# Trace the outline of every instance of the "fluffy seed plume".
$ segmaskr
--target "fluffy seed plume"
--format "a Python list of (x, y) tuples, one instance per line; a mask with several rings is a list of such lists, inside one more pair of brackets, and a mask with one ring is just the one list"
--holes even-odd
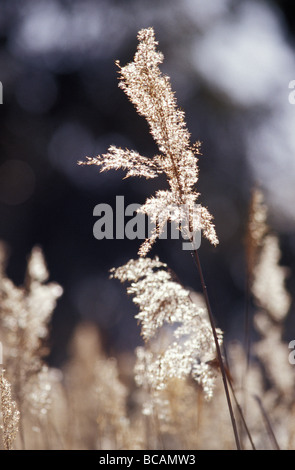
[(0, 278), (0, 299), (1, 303), (0, 316), (0, 325), (4, 333), (7, 340), (6, 348), (8, 349), (10, 358), (15, 358), (22, 372), (26, 371), (39, 370), (40, 366), (40, 361), (36, 358), (40, 358), (42, 343), (48, 333), (48, 324), (56, 304), (57, 299), (62, 295), (62, 288), (55, 282), (47, 283), (49, 275), (41, 248), (34, 247), (29, 257), (25, 281), (23, 287), (16, 287), (10, 279), (4, 273)]
[[(158, 258), (152, 259), (146, 257), (128, 261), (124, 266), (112, 270), (112, 277), (130, 283), (127, 292), (133, 296), (133, 301), (139, 308), (139, 312), (136, 317), (141, 325), (141, 332), (148, 349), (139, 349), (136, 370), (137, 382), (148, 382), (152, 389), (157, 390), (164, 389), (169, 379), (191, 377), (201, 385), (207, 399), (212, 397), (216, 373), (211, 364), (216, 355), (216, 351), (210, 324), (206, 317), (206, 310), (195, 304), (190, 297), (190, 292), (173, 279), (165, 263), (160, 262)], [(159, 337), (167, 332), (167, 327), (171, 337), (162, 349), (157, 346)], [(222, 343), (222, 332), (217, 330), (219, 342)], [(140, 374), (140, 370), (145, 375), (144, 379)]]
[(204, 235), (214, 246), (219, 242), (212, 221), (212, 216), (206, 208), (196, 203), (199, 194), (193, 189), (198, 180), (198, 158), (200, 143), (190, 145), (190, 135), (186, 126), (184, 112), (178, 108), (176, 99), (172, 90), (169, 77), (162, 74), (159, 67), (164, 58), (162, 53), (158, 51), (153, 28), (139, 30), (138, 36), (139, 44), (132, 62), (123, 67), (117, 62), (120, 72), (120, 79), (119, 86), (126, 94), (135, 107), (139, 115), (143, 116), (147, 120), (151, 134), (157, 144), (160, 153), (151, 159), (141, 156), (137, 152), (110, 146), (107, 153), (93, 158), (87, 158), (86, 162), (79, 162), (79, 164), (94, 165), (100, 166), (102, 171), (121, 168), (127, 171), (126, 177), (133, 176), (141, 176), (147, 178), (154, 178), (165, 172), (170, 189), (155, 192), (155, 196), (148, 198), (138, 211), (147, 215), (155, 225), (155, 230), (151, 235), (140, 247), (139, 254), (145, 256), (162, 232), (167, 221), (177, 220), (181, 224), (181, 228), (192, 238), (193, 233), (202, 230)]
[(264, 201), (263, 193), (257, 188), (253, 188), (249, 210), (249, 219), (246, 236), (246, 246), (248, 273), (252, 284), (254, 269), (259, 260), (259, 255), (260, 255), (264, 240), (269, 230), (267, 223), (267, 207)]
[(275, 322), (281, 322), (286, 316), (290, 307), (291, 302), (291, 298), (285, 287), (286, 273), (287, 273), (286, 268), (279, 265), (279, 262), (281, 254), (278, 238), (273, 235), (268, 235), (264, 241), (260, 261), (256, 268), (255, 273), (253, 287), (253, 294), (260, 307), (266, 311)]
[[(29, 256), (24, 284), (18, 288), (7, 276), (4, 267), (0, 265), (0, 324), (1, 338), (7, 354), (7, 371), (9, 380), (13, 380), (14, 392), (22, 419), (24, 415), (24, 410), (34, 414), (37, 409), (43, 417), (49, 408), (51, 398), (50, 397), (53, 381), (51, 372), (43, 363), (43, 357), (48, 352), (45, 343), (49, 330), (49, 323), (58, 298), (62, 295), (62, 287), (54, 282), (47, 282), (49, 275), (43, 253), (40, 247), (35, 246)], [(23, 440), (23, 426), (20, 426), (20, 435)], [(0, 246), (0, 261), (4, 259), (4, 254), (1, 255), (1, 244)]]
[(15, 401), (13, 401), (11, 391), (11, 385), (8, 380), (4, 376), (4, 371), (1, 366), (0, 375), (0, 398), (2, 419), (3, 423), (1, 427), (2, 431), (2, 437), (5, 450), (11, 450), (18, 431), (18, 427), (20, 416), (20, 414), (17, 408)]

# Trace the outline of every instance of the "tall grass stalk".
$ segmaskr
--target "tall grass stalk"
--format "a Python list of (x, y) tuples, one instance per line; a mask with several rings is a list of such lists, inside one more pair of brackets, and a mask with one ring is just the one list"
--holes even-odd
[[(140, 207), (139, 212), (146, 214), (155, 225), (155, 228), (139, 249), (139, 256), (146, 256), (154, 243), (164, 230), (167, 221), (179, 222), (184, 235), (191, 239), (193, 234), (197, 231), (202, 231), (203, 235), (214, 245), (218, 245), (218, 240), (212, 220), (212, 216), (206, 208), (196, 203), (199, 196), (194, 187), (198, 180), (198, 159), (200, 143), (191, 145), (190, 138), (184, 119), (184, 112), (178, 108), (176, 99), (171, 87), (169, 78), (161, 73), (159, 66), (163, 61), (163, 54), (157, 51), (153, 28), (142, 29), (138, 34), (139, 43), (133, 62), (123, 67), (117, 62), (120, 69), (120, 86), (134, 105), (139, 115), (144, 116), (149, 124), (150, 132), (158, 146), (160, 153), (151, 159), (141, 156), (136, 152), (111, 146), (106, 154), (92, 158), (88, 157), (86, 162), (78, 163), (101, 166), (101, 171), (122, 168), (128, 171), (126, 177), (133, 176), (139, 176), (147, 178), (154, 178), (161, 174), (166, 174), (169, 190), (159, 190)], [(198, 254), (194, 249), (194, 254), (200, 276), (218, 359), (237, 448), (240, 449), (239, 439), (217, 333)]]
[(212, 311), (211, 306), (203, 273), (197, 249), (193, 251), (193, 252), (199, 274), (206, 305), (211, 326), (215, 344), (217, 356), (221, 373), (228, 407), (233, 430), (237, 449), (241, 451), (241, 448), (238, 431), (235, 418), (230, 396), (226, 372), (219, 343), (213, 314)]

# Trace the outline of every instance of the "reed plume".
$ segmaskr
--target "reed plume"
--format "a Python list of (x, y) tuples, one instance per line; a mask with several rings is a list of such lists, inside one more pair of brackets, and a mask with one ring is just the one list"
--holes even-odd
[(200, 152), (200, 142), (190, 145), (190, 135), (186, 127), (184, 112), (178, 108), (176, 99), (172, 90), (169, 77), (162, 74), (159, 67), (163, 60), (163, 54), (155, 49), (158, 43), (155, 39), (153, 27), (141, 30), (138, 34), (139, 45), (133, 61), (122, 68), (118, 60), (120, 79), (119, 86), (126, 94), (135, 107), (139, 115), (145, 117), (160, 153), (151, 159), (140, 155), (136, 151), (110, 146), (107, 153), (93, 158), (88, 157), (86, 161), (78, 164), (96, 165), (100, 166), (102, 171), (121, 168), (127, 170), (126, 177), (135, 176), (150, 178), (154, 178), (161, 174), (165, 174), (170, 188), (166, 190), (159, 190), (139, 208), (139, 212), (146, 214), (155, 225), (155, 229), (140, 247), (139, 254), (144, 257), (150, 250), (153, 244), (163, 231), (168, 220), (180, 224), (184, 234), (191, 239), (194, 233), (202, 230), (204, 235), (213, 245), (217, 244), (218, 240), (212, 220), (212, 216), (206, 208), (196, 203), (200, 194), (193, 189), (198, 180), (198, 156)]
[(117, 62), (120, 72), (120, 86), (134, 105), (139, 115), (145, 117), (150, 128), (150, 132), (161, 152), (150, 160), (136, 152), (111, 146), (106, 154), (92, 158), (87, 158), (86, 162), (77, 162), (80, 164), (97, 165), (101, 167), (101, 171), (120, 168), (128, 170), (126, 177), (133, 176), (142, 176), (146, 178), (153, 178), (164, 172), (170, 189), (165, 190), (159, 190), (140, 207), (137, 211), (147, 215), (154, 224), (155, 228), (142, 245), (138, 252), (140, 256), (146, 256), (157, 239), (165, 229), (167, 221), (177, 223), (184, 235), (192, 244), (193, 253), (199, 273), (216, 349), (216, 353), (222, 376), (237, 448), (240, 448), (238, 435), (227, 382), (227, 378), (218, 337), (201, 266), (199, 256), (194, 244), (196, 232), (202, 231), (203, 235), (215, 246), (219, 243), (212, 220), (212, 216), (206, 208), (196, 203), (200, 193), (195, 191), (194, 186), (198, 180), (198, 156), (200, 152), (200, 141), (191, 146), (189, 133), (186, 126), (184, 112), (178, 108), (176, 99), (171, 87), (170, 78), (161, 73), (159, 66), (163, 61), (163, 54), (158, 51), (153, 28), (148, 28), (140, 30), (137, 37), (139, 42), (133, 62), (123, 67)]
[(2, 264), (0, 268), (0, 330), (1, 338), (7, 359), (7, 372), (9, 379), (13, 383), (16, 400), (20, 413), (20, 434), (23, 449), (25, 447), (24, 436), (24, 423), (30, 415), (35, 416), (46, 416), (51, 404), (51, 394), (55, 380), (51, 370), (44, 363), (44, 356), (48, 352), (45, 346), (45, 341), (48, 335), (49, 323), (58, 298), (62, 295), (63, 289), (55, 282), (47, 282), (49, 275), (41, 248), (37, 246), (33, 248), (28, 260), (25, 278), (23, 286), (17, 287), (7, 276), (5, 272), (5, 248), (2, 244), (2, 255), (0, 252), (0, 260)]
[[(141, 325), (141, 333), (146, 344), (146, 349), (138, 349), (137, 354), (137, 383), (146, 381), (153, 390), (160, 390), (165, 388), (169, 380), (173, 378), (183, 379), (189, 377), (193, 378), (202, 388), (207, 399), (210, 399), (213, 395), (216, 374), (216, 370), (210, 363), (217, 357), (211, 327), (206, 315), (206, 309), (198, 306), (191, 299), (190, 292), (173, 279), (165, 263), (160, 262), (158, 258), (152, 259), (147, 257), (129, 261), (123, 266), (112, 270), (112, 277), (116, 278), (123, 282), (127, 281), (131, 284), (127, 289), (127, 293), (133, 295), (133, 301), (139, 308), (139, 312), (135, 317)], [(159, 349), (159, 337), (168, 325), (170, 329), (170, 338), (164, 341), (164, 347)], [(218, 330), (219, 343), (222, 344), (222, 332)]]
[(17, 434), (20, 416), (16, 403), (12, 398), (11, 385), (9, 381), (4, 376), (4, 371), (1, 365), (0, 376), (0, 403), (1, 407), (0, 409), (3, 423), (1, 427), (3, 443), (5, 450), (11, 450), (12, 446)]

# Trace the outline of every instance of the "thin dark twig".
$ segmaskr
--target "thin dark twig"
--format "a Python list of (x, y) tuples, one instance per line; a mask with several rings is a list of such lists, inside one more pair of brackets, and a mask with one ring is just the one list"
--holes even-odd
[(245, 419), (243, 411), (237, 399), (233, 384), (231, 378), (230, 370), (228, 361), (225, 347), (224, 346), (224, 351), (225, 359), (228, 371), (229, 371), (229, 375), (228, 380), (233, 397), (238, 410), (245, 429), (253, 450), (257, 450), (254, 443), (249, 429)]
[(193, 250), (194, 258), (195, 259), (200, 277), (203, 292), (208, 312), (210, 322), (214, 339), (217, 355), (222, 376), (223, 383), (226, 397), (231, 420), (233, 430), (237, 449), (241, 450), (240, 442), (236, 423), (232, 405), (228, 386), (227, 381), (226, 373), (223, 361), (222, 356), (215, 325), (214, 318), (212, 312), (209, 298), (207, 290), (199, 257), (197, 250)]
[(246, 275), (245, 298), (245, 303), (244, 326), (244, 345), (246, 358), (245, 371), (242, 377), (241, 389), (244, 390), (243, 401), (243, 407), (246, 414), (247, 398), (246, 392), (247, 386), (247, 380), (250, 367), (251, 348), (252, 334), (252, 323), (253, 321), (251, 307), (251, 300), (252, 298), (251, 293), (251, 289), (253, 278), (253, 274), (251, 269), (249, 259), (247, 262)]
[(268, 416), (266, 411), (259, 396), (255, 395), (253, 395), (254, 398), (257, 402), (264, 420), (265, 425), (269, 436), (272, 443), (276, 451), (277, 450), (281, 450), (278, 443)]
[(246, 372), (247, 374), (249, 368), (250, 362), (251, 339), (251, 328), (252, 324), (251, 319), (251, 311), (250, 307), (251, 299), (251, 289), (252, 277), (249, 271), (249, 269), (247, 269), (246, 278), (246, 296), (245, 303), (246, 301), (245, 310), (245, 322), (244, 331), (245, 333), (244, 340), (246, 355)]

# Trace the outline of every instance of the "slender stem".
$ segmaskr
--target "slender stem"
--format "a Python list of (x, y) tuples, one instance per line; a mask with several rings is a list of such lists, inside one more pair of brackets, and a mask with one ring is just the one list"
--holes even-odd
[(254, 398), (257, 402), (264, 420), (266, 428), (268, 432), (270, 439), (271, 440), (273, 445), (276, 450), (280, 450), (280, 447), (277, 440), (272, 427), (271, 423), (267, 414), (262, 403), (261, 399), (256, 395), (254, 395)]
[[(247, 434), (253, 450), (256, 450), (256, 448), (251, 435), (250, 431), (246, 422), (244, 414), (240, 405), (237, 399), (234, 387), (233, 386), (231, 378), (230, 380), (231, 373), (230, 375), (230, 370), (227, 358), (226, 349), (224, 348), (225, 361), (229, 374), (228, 382), (234, 399), (237, 409), (239, 413), (246, 432)], [(243, 447), (242, 444), (241, 442), (241, 447)]]
[(250, 366), (251, 344), (252, 323), (251, 306), (251, 291), (252, 277), (252, 273), (250, 269), (250, 264), (248, 261), (247, 264), (246, 272), (245, 301), (244, 328), (244, 345), (245, 353), (246, 357), (245, 370), (242, 376), (241, 383), (241, 387), (243, 391), (243, 404), (244, 412), (247, 413), (247, 394), (246, 392), (247, 388), (247, 384), (248, 374)]
[(217, 355), (222, 376), (223, 383), (226, 397), (231, 420), (233, 430), (237, 449), (241, 450), (237, 427), (231, 402), (229, 390), (228, 386), (227, 381), (226, 373), (222, 357), (214, 320), (207, 290), (199, 257), (197, 250), (193, 250), (193, 251), (198, 270), (200, 277), (201, 283), (206, 304), (213, 335), (215, 343)]
[(246, 271), (246, 282), (245, 293), (246, 297), (245, 302), (245, 311), (244, 334), (244, 344), (246, 355), (246, 366), (245, 377), (249, 369), (250, 364), (251, 348), (252, 319), (251, 310), (251, 288), (253, 281), (253, 270), (250, 269), (250, 264), (248, 261)]

